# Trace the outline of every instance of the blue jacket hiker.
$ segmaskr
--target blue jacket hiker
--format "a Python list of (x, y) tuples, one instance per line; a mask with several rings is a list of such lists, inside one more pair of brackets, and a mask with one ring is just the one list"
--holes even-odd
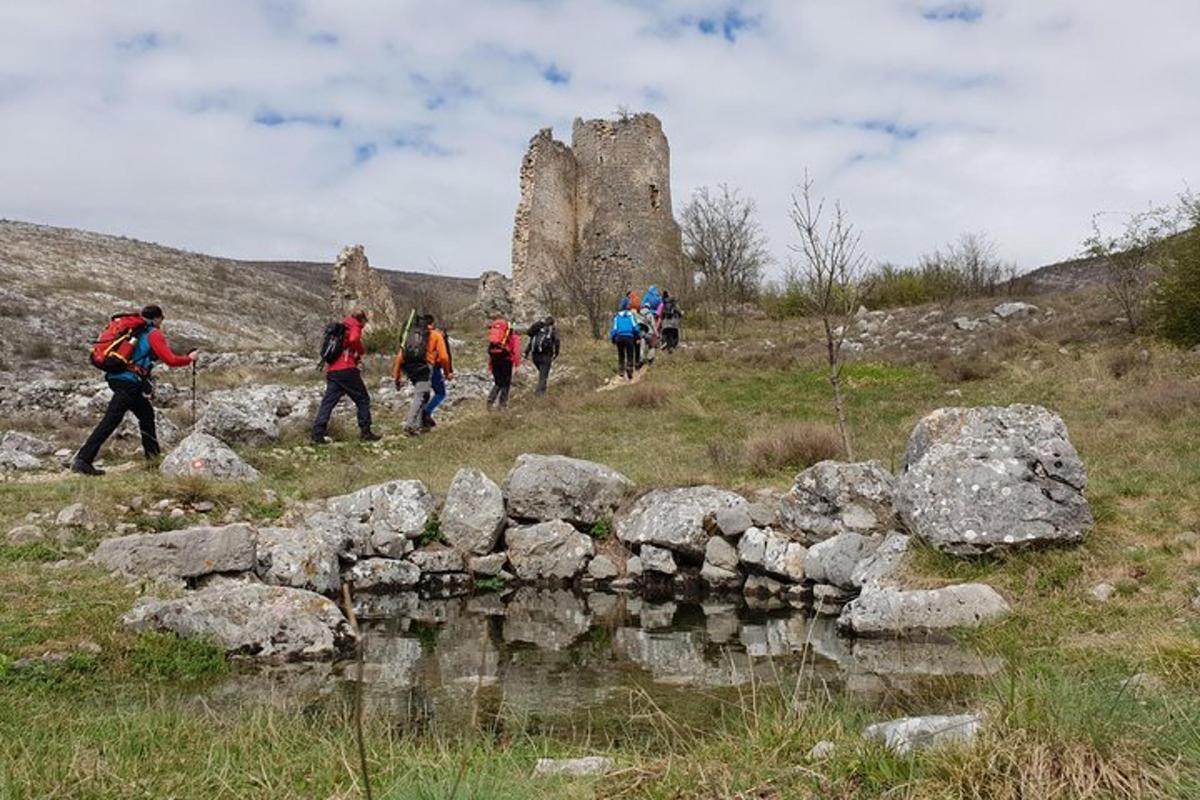
[(621, 301), (621, 308), (614, 317), (609, 335), (610, 340), (617, 346), (618, 355), (619, 375), (624, 375), (628, 379), (632, 379), (633, 373), (637, 360), (638, 341), (641, 336), (637, 318), (631, 310), (629, 301), (627, 297)]

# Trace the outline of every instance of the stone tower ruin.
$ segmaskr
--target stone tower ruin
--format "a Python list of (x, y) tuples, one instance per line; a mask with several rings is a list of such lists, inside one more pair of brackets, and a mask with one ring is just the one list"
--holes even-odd
[(680, 228), (673, 218), (670, 191), (669, 145), (658, 118), (646, 112), (613, 120), (574, 120), (571, 148), (553, 139), (551, 128), (544, 129), (532, 138), (520, 170), (521, 194), (515, 217), (512, 260), (514, 302), (545, 307), (564, 294), (558, 288), (565, 277), (584, 269), (600, 273), (615, 302), (627, 288), (642, 290), (652, 282), (674, 289), (687, 279), (683, 265)]
[(334, 265), (332, 300), (332, 309), (335, 316), (339, 318), (346, 316), (358, 307), (367, 311), (369, 326), (392, 327), (402, 324), (393, 293), (381, 276), (370, 267), (362, 244), (344, 247)]

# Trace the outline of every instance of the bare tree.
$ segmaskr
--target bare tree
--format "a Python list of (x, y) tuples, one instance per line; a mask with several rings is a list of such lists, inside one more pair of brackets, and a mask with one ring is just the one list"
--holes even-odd
[(612, 285), (627, 285), (631, 271), (628, 259), (618, 252), (586, 260), (579, 258), (556, 264), (554, 283), (561, 288), (561, 296), (553, 299), (572, 312), (584, 315), (588, 321), (593, 339), (601, 339), (605, 332), (611, 310), (620, 298), (613, 296)]
[(753, 300), (757, 292), (763, 269), (770, 261), (765, 235), (755, 217), (755, 203), (750, 199), (740, 197), (737, 190), (722, 183), (715, 192), (708, 187), (697, 188), (680, 216), (685, 255), (701, 275), (704, 293), (710, 301), (716, 302), (724, 322), (733, 304)]
[(798, 281), (811, 311), (822, 319), (834, 409), (847, 458), (853, 461), (854, 457), (842, 392), (843, 347), (852, 316), (857, 307), (862, 276), (865, 270), (866, 258), (859, 248), (861, 234), (853, 227), (839, 201), (834, 203), (832, 215), (827, 218), (825, 200), (813, 200), (813, 182), (806, 172), (798, 195), (793, 195), (789, 214), (800, 238), (799, 244), (791, 247), (800, 257), (792, 279)]
[(1106, 236), (1100, 229), (1099, 214), (1092, 216), (1092, 234), (1084, 242), (1085, 251), (1090, 255), (1105, 260), (1105, 289), (1123, 311), (1130, 334), (1138, 333), (1144, 318), (1145, 305), (1153, 277), (1154, 267), (1163, 257), (1165, 240), (1177, 232), (1185, 218), (1186, 205), (1182, 204), (1178, 207), (1151, 207), (1144, 211), (1130, 215), (1126, 220), (1122, 232), (1115, 236)]

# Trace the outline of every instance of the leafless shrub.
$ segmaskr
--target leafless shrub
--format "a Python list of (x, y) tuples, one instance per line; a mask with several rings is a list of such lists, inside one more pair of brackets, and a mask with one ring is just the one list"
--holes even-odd
[(705, 298), (719, 309), (722, 326), (726, 324), (733, 304), (751, 301), (755, 298), (763, 269), (770, 261), (765, 235), (755, 217), (755, 203), (750, 199), (740, 197), (737, 190), (722, 183), (715, 191), (706, 186), (697, 189), (681, 214), (681, 226), (685, 253), (703, 282), (702, 289)]
[(795, 423), (750, 437), (745, 444), (745, 461), (755, 474), (764, 475), (786, 468), (801, 470), (821, 461), (839, 458), (844, 453), (840, 432), (835, 428), (828, 425), (810, 423)]

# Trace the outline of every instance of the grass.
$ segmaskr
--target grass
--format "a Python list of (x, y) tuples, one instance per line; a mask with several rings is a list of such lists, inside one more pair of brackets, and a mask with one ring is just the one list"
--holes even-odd
[[(1188, 606), (1200, 583), (1200, 549), (1179, 536), (1200, 527), (1200, 361), (1148, 342), (1109, 341), (1074, 324), (994, 344), (988, 356), (1000, 369), (968, 378), (921, 363), (856, 362), (845, 369), (848, 415), (856, 452), (896, 468), (913, 423), (938, 406), (1039, 402), (1061, 413), (1090, 472), (1089, 498), (1098, 524), (1080, 546), (961, 561), (918, 547), (911, 580), (924, 586), (975, 579), (995, 586), (1014, 606), (1011, 617), (963, 638), (981, 651), (1005, 657), (1011, 669), (967, 695), (991, 720), (979, 748), (899, 759), (863, 743), (857, 733), (880, 713), (837, 696), (796, 710), (781, 696), (697, 696), (696, 709), (656, 708), (647, 697), (634, 698), (621, 719), (492, 719), (487, 728), (412, 732), (370, 717), (367, 742), (379, 798), (449, 797), (457, 780), (457, 797), (910, 797), (1188, 797), (1200, 793), (1200, 616)], [(468, 411), (416, 441), (393, 435), (374, 448), (347, 441), (318, 450), (302, 446), (243, 454), (266, 475), (261, 485), (230, 487), (168, 480), (143, 468), (102, 479), (0, 484), (0, 531), (21, 524), (29, 511), (51, 515), (70, 502), (82, 502), (102, 520), (97, 532), (81, 534), (85, 548), (122, 520), (150, 529), (199, 521), (114, 511), (134, 499), (205, 499), (216, 504), (212, 519), (237, 506), (256, 521), (275, 521), (293, 503), (338, 494), (383, 480), (416, 476), (441, 495), (462, 465), (475, 465), (499, 480), (521, 452), (565, 453), (610, 464), (644, 488), (711, 482), (743, 490), (788, 487), (802, 457), (747, 459), (747, 450), (794, 425), (832, 425), (827, 383), (807, 327), (763, 324), (720, 346), (712, 330), (684, 339), (691, 347), (661, 358), (643, 383), (609, 392), (588, 391), (616, 370), (611, 347), (569, 337), (563, 359), (577, 375), (542, 404), (518, 392), (504, 415)], [(52, 543), (0, 549), (0, 663), (95, 640), (102, 653), (55, 670), (0, 681), (0, 797), (359, 797), (351, 730), (340, 696), (283, 707), (254, 700), (214, 708), (191, 688), (222, 677), (235, 686), (240, 673), (207, 649), (168, 638), (139, 639), (121, 631), (117, 620), (133, 603), (135, 591), (87, 566), (50, 565), (71, 549)], [(621, 770), (603, 781), (547, 782), (529, 777), (537, 756), (611, 753)], [(1120, 689), (1122, 679), (1143, 670), (1162, 680), (1165, 691), (1148, 697)], [(814, 764), (805, 755), (819, 738), (836, 742), (833, 758)], [(1090, 600), (1087, 589), (1105, 580), (1119, 589), (1103, 606)], [(382, 417), (381, 428), (397, 432), (400, 421)]]

